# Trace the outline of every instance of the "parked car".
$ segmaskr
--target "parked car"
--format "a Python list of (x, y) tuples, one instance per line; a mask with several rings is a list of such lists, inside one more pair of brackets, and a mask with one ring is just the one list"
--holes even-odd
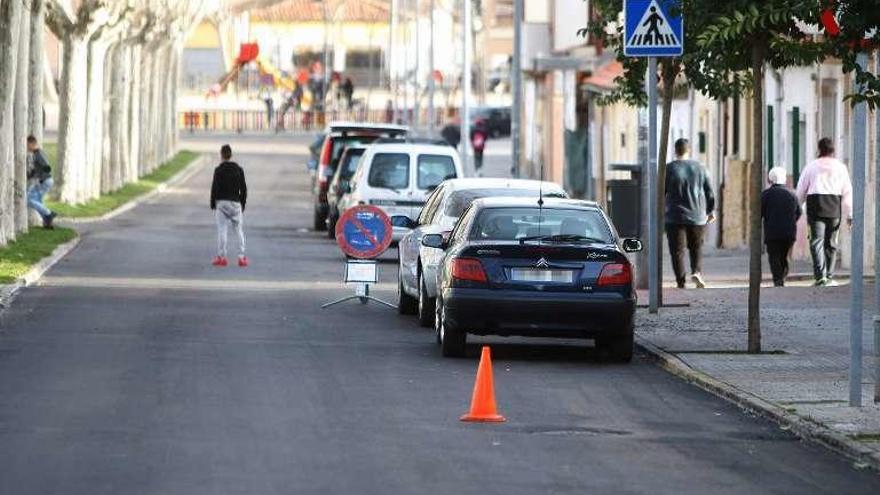
[(335, 239), (335, 229), (339, 216), (338, 204), (341, 199), (350, 189), (349, 181), (356, 171), (360, 160), (367, 148), (360, 145), (353, 145), (345, 148), (341, 156), (328, 190), (328, 202), (329, 208), (326, 222), (327, 224), (327, 231), (329, 239)]
[(330, 124), (325, 132), (326, 136), (322, 144), (313, 186), (314, 209), (313, 216), (313, 226), (315, 230), (322, 230), (326, 228), (326, 220), (329, 209), (328, 197), (329, 183), (334, 174), (343, 150), (348, 146), (362, 144), (368, 144), (379, 138), (404, 136), (409, 132), (408, 127), (388, 124), (378, 124), (338, 122)]
[(398, 309), (403, 314), (418, 314), (420, 325), (430, 327), (434, 320), (434, 299), (436, 295), (436, 270), (443, 253), (439, 250), (422, 246), (421, 241), (425, 234), (448, 234), (465, 209), (476, 199), (488, 197), (538, 197), (540, 192), (545, 197), (567, 198), (567, 194), (562, 187), (555, 183), (529, 180), (479, 178), (461, 178), (444, 181), (429, 197), (417, 220), (413, 221), (408, 218), (394, 217), (395, 223), (413, 229), (402, 238), (398, 246), (399, 268)]
[(472, 122), (471, 127), (475, 129), (481, 128), (486, 130), (491, 137), (508, 136), (511, 134), (511, 107), (487, 107), (477, 109), (472, 116)]
[(642, 250), (641, 242), (635, 239), (620, 239), (604, 211), (594, 202), (546, 198), (540, 202), (534, 198), (487, 198), (474, 201), (457, 223), (448, 240), (440, 234), (426, 234), (421, 241), (423, 246), (444, 251), (438, 270), (438, 294), (435, 311), (435, 330), (444, 357), (464, 355), (467, 334), (485, 335), (558, 337), (594, 339), (598, 348), (607, 350), (616, 361), (629, 362), (633, 352), (633, 321), (637, 298), (633, 285), (633, 269), (624, 253)]
[[(350, 182), (351, 189), (339, 202), (340, 215), (348, 208), (361, 204), (371, 204), (379, 207), (390, 216), (404, 216), (414, 220), (418, 217), (428, 195), (445, 180), (464, 176), (461, 160), (456, 150), (448, 145), (416, 143), (389, 143), (372, 144), (365, 152), (358, 168)], [(392, 240), (397, 243), (410, 229), (396, 225), (393, 230)]]

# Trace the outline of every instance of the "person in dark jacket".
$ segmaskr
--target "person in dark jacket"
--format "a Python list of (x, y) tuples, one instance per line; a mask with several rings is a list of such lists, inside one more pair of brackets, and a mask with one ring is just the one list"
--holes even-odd
[(27, 194), (27, 201), (28, 207), (34, 210), (41, 216), (44, 228), (49, 229), (54, 229), (53, 222), (56, 214), (43, 204), (43, 198), (53, 186), (53, 179), (51, 173), (51, 167), (42, 151), (36, 138), (32, 135), (27, 137), (28, 158), (27, 177), (28, 181)]
[(215, 168), (211, 192), (210, 205), (211, 209), (215, 211), (215, 218), (218, 231), (218, 253), (211, 264), (215, 266), (227, 266), (227, 231), (230, 224), (236, 231), (239, 241), (239, 247), (238, 266), (243, 267), (248, 266), (249, 262), (245, 254), (246, 243), (243, 228), (243, 213), (245, 209), (247, 198), (247, 188), (243, 169), (236, 163), (232, 161), (232, 148), (228, 144), (222, 146), (220, 153), (223, 161)]
[(763, 221), (765, 243), (774, 286), (782, 288), (789, 270), (789, 256), (796, 238), (797, 228), (796, 224), (801, 215), (801, 208), (796, 195), (786, 187), (787, 173), (784, 167), (773, 167), (767, 175), (771, 186), (762, 193), (761, 202), (761, 213)]
[(714, 221), (715, 198), (711, 187), (706, 169), (697, 161), (689, 159), (690, 147), (688, 140), (682, 138), (675, 142), (676, 159), (667, 164), (665, 179), (665, 224), (671, 258), (678, 288), (685, 288), (684, 251), (686, 246), (690, 256), (691, 278), (697, 288), (705, 288), (705, 283), (702, 274), (702, 247), (706, 224)]
[(441, 136), (448, 144), (454, 148), (458, 148), (461, 141), (461, 132), (460, 128), (458, 124), (454, 122), (448, 122), (441, 130)]

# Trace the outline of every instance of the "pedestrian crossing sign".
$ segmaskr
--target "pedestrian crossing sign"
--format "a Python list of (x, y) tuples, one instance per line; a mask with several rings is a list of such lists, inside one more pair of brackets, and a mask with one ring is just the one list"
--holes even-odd
[(677, 56), (682, 54), (684, 37), (683, 26), (683, 20), (681, 14), (681, 0), (625, 0), (624, 54), (628, 56), (646, 57), (657, 56)]

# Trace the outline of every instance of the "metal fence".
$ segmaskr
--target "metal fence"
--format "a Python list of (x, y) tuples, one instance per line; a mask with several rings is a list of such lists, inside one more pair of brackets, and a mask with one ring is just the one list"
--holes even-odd
[[(187, 110), (178, 113), (178, 125), (181, 130), (193, 133), (200, 132), (289, 131), (321, 131), (327, 122), (338, 121), (350, 121), (374, 123), (390, 123), (394, 117), (390, 111), (384, 110), (352, 109), (354, 110), (307, 111), (290, 110), (283, 114), (276, 112), (271, 116), (264, 110)], [(398, 122), (404, 123), (413, 121), (413, 112), (400, 111)], [(435, 125), (439, 128), (445, 118), (439, 110), (435, 115), (436, 119)], [(421, 122), (427, 125), (428, 116), (426, 111), (421, 111)]]

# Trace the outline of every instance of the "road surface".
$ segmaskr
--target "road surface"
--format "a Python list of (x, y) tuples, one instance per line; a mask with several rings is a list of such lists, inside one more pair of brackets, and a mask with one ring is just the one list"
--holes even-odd
[[(473, 345), (466, 359), (441, 359), (432, 332), (382, 306), (352, 303), (321, 311), (320, 304), (350, 293), (340, 282), (344, 258), (322, 234), (307, 231), (311, 216), (304, 163), (307, 139), (250, 137), (232, 143), (247, 173), (251, 192), (245, 218), (251, 268), (213, 268), (214, 232), (207, 197), (212, 168), (204, 167), (188, 181), (108, 223), (86, 227), (81, 245), (50, 272), (41, 285), (26, 289), (4, 315), (0, 335), (0, 494), (249, 494), (334, 493), (383, 494), (693, 493), (732, 494), (787, 493), (880, 494), (880, 477), (785, 432), (671, 376), (640, 357), (627, 366), (602, 362), (582, 343), (493, 340), (497, 401), (508, 423), (485, 425), (458, 422), (469, 403), (479, 348)], [(383, 283), (374, 295), (394, 299), (394, 251), (381, 266)], [(221, 142), (202, 139), (186, 145), (214, 151)]]

